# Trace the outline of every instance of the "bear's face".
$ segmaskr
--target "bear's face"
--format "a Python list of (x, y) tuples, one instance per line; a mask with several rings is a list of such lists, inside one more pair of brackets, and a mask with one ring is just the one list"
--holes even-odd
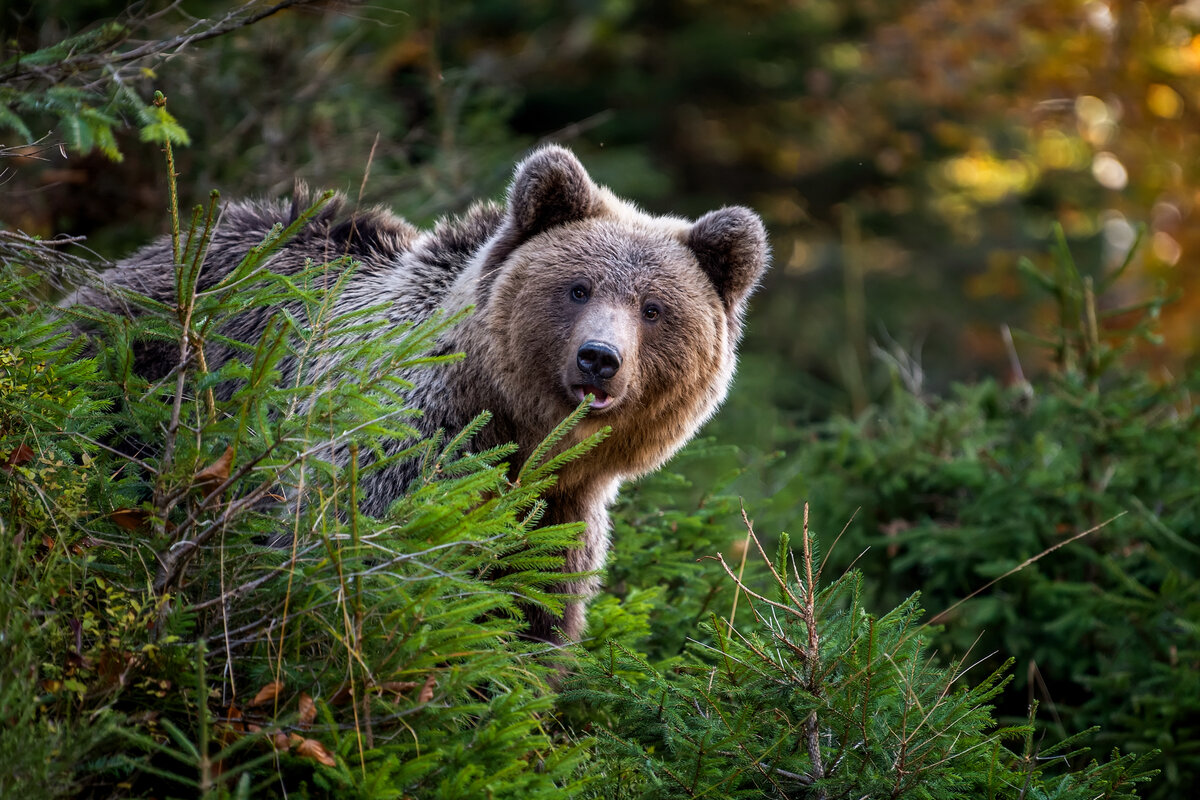
[(614, 430), (597, 456), (621, 475), (639, 474), (659, 465), (690, 437), (723, 399), (733, 373), (745, 302), (767, 264), (766, 238), (760, 219), (746, 208), (732, 208), (710, 213), (697, 222), (647, 215), (593, 184), (572, 154), (558, 148), (545, 148), (520, 165), (510, 193), (506, 221), (483, 257), (477, 305), (488, 329), (488, 368), (508, 410), (545, 434), (590, 393), (592, 408), (580, 434), (609, 424)]
[(631, 224), (619, 219), (597, 219), (565, 225), (539, 236), (512, 254), (494, 289), (489, 317), (496, 340), (504, 342), (502, 362), (521, 387), (537, 386), (544, 395), (545, 411), (557, 421), (591, 393), (592, 418), (660, 411), (658, 405), (674, 406), (696, 396), (708, 398), (710, 384), (723, 384), (728, 327), (727, 315), (717, 293), (677, 231)]

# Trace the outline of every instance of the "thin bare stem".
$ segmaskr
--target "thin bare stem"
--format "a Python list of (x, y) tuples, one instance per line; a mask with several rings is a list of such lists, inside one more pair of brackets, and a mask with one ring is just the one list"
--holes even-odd
[[(816, 604), (809, 525), (809, 503), (804, 504), (802, 541), (803, 555), (805, 570), (804, 602), (802, 608), (808, 635), (808, 657), (806, 661), (808, 690), (817, 698), (822, 694), (819, 677), (820, 673), (820, 642), (816, 619)], [(807, 747), (814, 777), (818, 780), (826, 776), (820, 747), (818, 714), (814, 709), (805, 722)], [(818, 797), (824, 797), (824, 792), (818, 792)]]
[(744, 503), (740, 503), (743, 518), (746, 522), (747, 526), (747, 533), (743, 545), (740, 564), (737, 577), (735, 583), (735, 591), (731, 607), (729, 618), (729, 634), (732, 634), (743, 578), (746, 563), (752, 534), (745, 508)]
[[(788, 598), (797, 606), (802, 606), (801, 602), (791, 591), (788, 585), (786, 578), (780, 576), (772, 561), (767, 555), (753, 531), (752, 526), (743, 508), (743, 520), (750, 532), (750, 536), (764, 561), (767, 565), (778, 585)], [(772, 604), (782, 608), (788, 607), (777, 604)], [(794, 612), (796, 609), (788, 609)], [(796, 612), (798, 616), (800, 612)]]
[[(740, 590), (744, 592), (749, 596), (782, 610), (800, 619), (804, 619), (802, 613), (796, 609), (773, 601), (755, 592), (743, 584), (739, 583)], [(719, 553), (715, 556), (720, 562), (727, 575), (736, 582), (739, 582), (738, 578), (729, 567), (724, 560), (722, 555)]]
[(1113, 517), (1050, 547), (1038, 554), (1033, 556), (956, 602), (946, 609), (929, 619), (927, 625), (936, 624), (956, 608), (989, 588), (1000, 581), (1020, 571), (1038, 561), (1045, 556), (1057, 550), (1105, 527), (1128, 512), (1123, 511)]
[[(858, 506), (844, 525), (832, 544), (827, 548), (824, 556), (816, 574), (816, 578), (819, 583), (826, 563), (830, 555), (836, 547), (838, 543), (853, 522), (861, 508)], [(806, 518), (807, 516), (807, 503), (806, 505)]]

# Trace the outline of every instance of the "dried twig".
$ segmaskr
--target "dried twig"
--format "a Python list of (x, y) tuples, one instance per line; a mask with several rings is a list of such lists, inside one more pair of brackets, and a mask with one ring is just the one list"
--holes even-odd
[(741, 590), (743, 577), (749, 549), (750, 539), (753, 534), (752, 528), (749, 522), (745, 508), (744, 503), (740, 503), (742, 515), (747, 528), (747, 534), (743, 544), (741, 559), (737, 577), (735, 583), (735, 591), (730, 613), (729, 618), (729, 630), (728, 635), (732, 634), (739, 598)]
[(1020, 571), (1036, 562), (1045, 556), (1057, 550), (1105, 527), (1129, 512), (1122, 512), (1097, 525), (1076, 534), (1044, 550), (982, 586), (956, 602), (941, 612), (933, 616), (926, 624), (931, 625), (936, 624), (956, 608), (989, 588), (1000, 581)]
[[(170, 38), (147, 41), (122, 52), (114, 52), (110, 49), (96, 53), (91, 52), (65, 58), (48, 65), (33, 65), (19, 59), (14, 61), (12, 70), (8, 74), (0, 75), (0, 85), (24, 84), (42, 82), (53, 85), (58, 84), (78, 75), (106, 68), (112, 69), (144, 59), (176, 55), (188, 46), (225, 35), (257, 23), (286, 9), (317, 5), (324, 0), (283, 0), (256, 11), (250, 3), (229, 12), (218, 21), (202, 20), (191, 26), (188, 32)], [(125, 40), (122, 36), (112, 43), (114, 46)], [(134, 21), (143, 25), (149, 18)]]

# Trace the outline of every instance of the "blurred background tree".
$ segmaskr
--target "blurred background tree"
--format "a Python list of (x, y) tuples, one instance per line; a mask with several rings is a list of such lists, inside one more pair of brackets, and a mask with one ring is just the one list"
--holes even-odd
[[(998, 324), (1027, 320), (1014, 265), (1021, 255), (1045, 252), (1052, 223), (1061, 222), (1075, 245), (1110, 262), (1126, 250), (1137, 224), (1148, 224), (1150, 237), (1125, 291), (1147, 293), (1160, 280), (1184, 289), (1200, 254), (1200, 241), (1190, 229), (1200, 151), (1196, 106), (1200, 99), (1200, 4), (1188, 3), (1022, 2), (706, 2), (502, 2), (498, 1), (306, 5), (147, 65), (141, 82), (165, 91), (194, 142), (179, 163), (196, 198), (215, 185), (228, 194), (285, 194), (295, 175), (393, 204), (421, 222), (501, 190), (509, 165), (535, 142), (552, 137), (574, 146), (602, 180), (654, 210), (697, 213), (718, 204), (741, 201), (762, 210), (772, 227), (777, 265), (757, 306), (749, 351), (778, 409), (802, 419), (836, 408), (860, 409), (886, 385), (868, 355), (869, 342), (890, 330), (910, 352), (922, 352), (931, 387), (944, 387), (949, 378), (1005, 374), (1010, 367)], [(144, 152), (116, 167), (97, 152), (82, 160), (48, 151), (40, 159), (11, 157), (0, 219), (31, 234), (93, 234), (92, 245), (107, 255), (121, 255), (160, 225), (162, 181)], [(190, 17), (219, 16), (229, 4), (197, 2), (167, 7), (49, 0), (0, 14), (12, 71), (15, 53), (124, 17), (135, 39), (185, 31)], [(1196, 353), (1195, 291), (1164, 310), (1162, 365), (1177, 372)]]

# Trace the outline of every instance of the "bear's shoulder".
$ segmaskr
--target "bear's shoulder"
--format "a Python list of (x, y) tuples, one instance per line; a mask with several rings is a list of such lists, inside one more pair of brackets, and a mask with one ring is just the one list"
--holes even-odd
[[(424, 232), (413, 242), (411, 252), (385, 269), (393, 303), (393, 314), (401, 319), (418, 320), (426, 318), (443, 304), (451, 288), (481, 250), (493, 237), (504, 221), (504, 210), (491, 202), (475, 203), (465, 213), (440, 219), (432, 229)], [(370, 268), (364, 260), (364, 268)]]
[(504, 209), (492, 202), (474, 203), (465, 213), (443, 218), (437, 222), (432, 230), (419, 238), (414, 247), (414, 259), (432, 268), (455, 274), (461, 272), (487, 242), (493, 237), (504, 221)]

